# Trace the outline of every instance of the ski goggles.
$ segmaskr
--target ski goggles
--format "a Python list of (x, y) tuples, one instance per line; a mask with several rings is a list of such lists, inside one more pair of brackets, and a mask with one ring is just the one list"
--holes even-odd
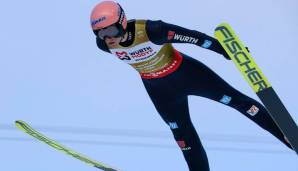
[(97, 30), (97, 35), (100, 39), (104, 40), (106, 36), (107, 37), (119, 37), (123, 35), (124, 31), (121, 27), (122, 26), (120, 26), (116, 24), (109, 26), (105, 28), (103, 28), (99, 30)]
[(126, 31), (123, 27), (123, 22), (125, 18), (125, 15), (123, 10), (119, 4), (120, 10), (120, 12), (118, 21), (114, 24), (110, 26), (97, 30), (94, 31), (94, 32), (100, 39), (104, 40), (106, 36), (107, 37), (119, 37), (124, 35)]

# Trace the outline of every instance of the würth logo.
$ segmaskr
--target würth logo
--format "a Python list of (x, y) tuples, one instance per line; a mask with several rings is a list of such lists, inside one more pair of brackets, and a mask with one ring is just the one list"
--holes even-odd
[(198, 39), (193, 37), (183, 35), (175, 34), (174, 36), (174, 40), (178, 40), (178, 41), (190, 43), (195, 44), (198, 42)]

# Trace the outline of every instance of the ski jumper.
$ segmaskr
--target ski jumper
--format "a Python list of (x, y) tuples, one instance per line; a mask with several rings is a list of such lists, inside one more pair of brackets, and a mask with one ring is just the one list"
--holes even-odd
[(104, 51), (114, 54), (121, 60), (129, 64), (139, 72), (145, 87), (155, 107), (162, 118), (169, 126), (178, 145), (181, 149), (190, 171), (209, 171), (209, 166), (207, 156), (199, 137), (191, 121), (188, 106), (188, 95), (194, 95), (204, 97), (234, 108), (261, 127), (269, 132), (290, 148), (289, 144), (285, 141), (282, 133), (274, 122), (265, 108), (257, 101), (243, 94), (232, 87), (214, 72), (202, 63), (174, 49), (171, 43), (187, 43), (194, 44), (203, 48), (211, 50), (220, 54), (229, 59), (229, 57), (216, 39), (200, 32), (180, 27), (160, 21), (142, 20), (130, 20), (127, 26), (128, 38), (125, 42), (121, 42), (117, 47), (109, 48), (107, 44), (102, 40), (97, 38), (97, 46)]

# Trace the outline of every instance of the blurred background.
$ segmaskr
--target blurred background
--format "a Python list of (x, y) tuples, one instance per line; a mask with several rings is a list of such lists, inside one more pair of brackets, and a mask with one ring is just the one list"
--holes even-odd
[[(149, 98), (136, 71), (128, 65), (109, 54), (97, 49), (94, 36), (89, 25), (89, 16), (93, 6), (99, 2), (95, 0), (86, 1), (80, 0), (76, 1), (64, 0), (40, 1), (34, 0), (18, 1), (0, 1), (0, 60), (0, 152), (1, 170), (41, 170), (45, 171), (62, 170), (98, 170), (63, 154), (17, 130), (14, 125), (15, 120), (23, 119), (39, 131), (71, 148), (92, 158), (125, 171), (187, 171), (187, 167), (180, 150), (176, 144), (167, 125), (162, 121)], [(252, 55), (277, 92), (294, 119), (298, 121), (298, 107), (296, 103), (298, 96), (297, 58), (298, 0), (264, 0), (260, 1), (218, 0), (201, 1), (195, 0), (174, 1), (170, 0), (154, 0), (146, 1), (118, 0), (126, 12), (128, 18), (161, 20), (191, 29), (197, 30), (212, 36), (216, 26), (223, 22), (228, 22), (250, 50)], [(297, 156), (274, 138), (236, 111), (218, 103), (199, 97), (189, 96), (189, 103), (191, 116), (208, 154), (211, 171), (278, 171), (283, 170), (298, 171)], [(222, 56), (202, 48), (187, 44), (174, 44), (177, 49), (205, 63), (236, 88), (253, 98), (257, 97), (231, 61), (225, 60)]]

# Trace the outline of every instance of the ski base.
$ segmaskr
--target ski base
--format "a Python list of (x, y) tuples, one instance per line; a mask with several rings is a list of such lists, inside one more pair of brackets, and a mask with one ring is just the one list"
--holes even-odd
[(258, 96), (268, 111), (272, 118), (280, 129), (298, 155), (298, 128), (295, 122), (268, 81), (252, 57), (238, 37), (232, 29), (227, 23), (223, 23), (218, 26), (215, 30), (215, 36), (223, 47), (249, 84)]
[(93, 160), (66, 147), (51, 139), (47, 137), (35, 130), (26, 123), (23, 121), (19, 120), (15, 122), (16, 127), (24, 132), (29, 135), (45, 143), (59, 151), (60, 151), (75, 158), (88, 164), (104, 171), (120, 171), (115, 169), (114, 169), (100, 162)]

